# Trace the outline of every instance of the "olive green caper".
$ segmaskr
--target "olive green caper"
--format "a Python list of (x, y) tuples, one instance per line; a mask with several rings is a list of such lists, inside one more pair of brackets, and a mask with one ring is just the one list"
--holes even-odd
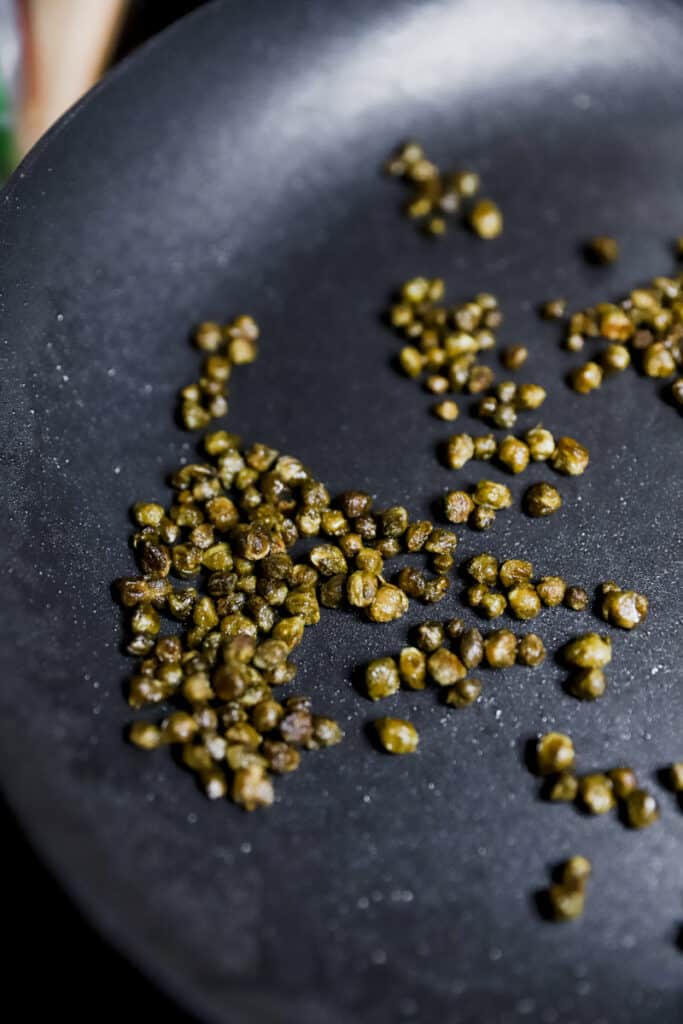
[(496, 510), (487, 505), (478, 505), (470, 516), (468, 522), (471, 527), (482, 531), (490, 529), (496, 519)]
[(617, 589), (607, 593), (602, 597), (601, 606), (602, 617), (614, 625), (630, 631), (646, 619), (649, 607), (648, 601), (645, 596), (634, 591), (624, 591)]
[(484, 659), (484, 640), (481, 632), (477, 629), (470, 629), (464, 631), (460, 637), (458, 646), (460, 658), (465, 667), (469, 669), (478, 667)]
[(447, 493), (444, 499), (444, 509), (445, 515), (449, 522), (458, 524), (465, 523), (476, 506), (468, 493), (464, 491), (452, 491)]
[(547, 300), (540, 308), (541, 315), (546, 319), (560, 319), (565, 316), (567, 304), (565, 298), (557, 298), (555, 299)]
[(419, 624), (415, 630), (415, 644), (422, 652), (429, 653), (435, 651), (443, 645), (445, 641), (445, 632), (442, 624), (436, 621), (426, 621)]
[(383, 718), (375, 721), (375, 727), (379, 741), (386, 751), (393, 754), (407, 754), (415, 751), (419, 743), (419, 735), (415, 727), (410, 722), (395, 718)]
[(635, 772), (629, 767), (611, 769), (607, 774), (612, 783), (615, 795), (619, 799), (625, 799), (636, 789), (638, 784)]
[(129, 739), (133, 744), (141, 749), (148, 750), (158, 749), (162, 742), (162, 732), (157, 726), (151, 723), (142, 721), (137, 721), (132, 724), (129, 731)]
[(477, 700), (481, 693), (482, 686), (480, 681), (472, 677), (467, 677), (458, 681), (446, 690), (446, 703), (450, 706), (460, 708), (464, 708), (469, 706)]
[(553, 469), (564, 474), (574, 476), (581, 475), (587, 468), (589, 461), (589, 451), (584, 445), (570, 437), (564, 436), (558, 439), (555, 450), (550, 461)]
[(501, 354), (501, 360), (502, 364), (505, 368), (513, 371), (519, 369), (526, 361), (528, 357), (528, 349), (522, 345), (514, 345), (506, 348)]
[(366, 668), (365, 676), (366, 690), (369, 697), (373, 700), (383, 699), (396, 693), (400, 688), (400, 679), (398, 667), (395, 660), (390, 657), (383, 657), (371, 661)]
[(660, 815), (660, 811), (656, 798), (645, 789), (634, 789), (628, 795), (625, 800), (627, 818), (630, 826), (637, 829), (648, 827), (657, 821)]
[(510, 630), (502, 629), (491, 633), (484, 639), (484, 651), (487, 663), (492, 668), (504, 668), (513, 666), (517, 657), (518, 640)]
[(487, 553), (483, 553), (470, 559), (467, 565), (468, 574), (476, 581), (483, 584), (495, 585), (498, 578), (498, 561), (495, 556)]
[(439, 648), (427, 658), (427, 670), (434, 682), (441, 686), (450, 686), (467, 675), (465, 667), (457, 655), (445, 648)]
[(488, 592), (483, 595), (479, 604), (482, 612), (487, 618), (492, 619), (499, 617), (505, 612), (508, 602), (503, 594), (494, 592)]
[(533, 575), (533, 566), (531, 562), (521, 559), (508, 559), (501, 564), (498, 575), (501, 584), (506, 588), (510, 588), (518, 584), (527, 583), (530, 581)]
[(409, 605), (408, 598), (399, 587), (389, 584), (381, 584), (371, 604), (366, 610), (368, 616), (373, 622), (384, 623), (401, 617), (407, 612)]
[(581, 394), (587, 394), (601, 386), (603, 378), (603, 371), (600, 365), (593, 361), (589, 361), (584, 364), (572, 372), (571, 377), (571, 383), (574, 390)]
[(476, 485), (473, 495), (473, 500), (476, 506), (483, 506), (497, 511), (503, 509), (510, 507), (512, 503), (512, 496), (508, 487), (504, 484), (488, 480), (480, 480)]
[(499, 208), (491, 199), (480, 199), (471, 210), (469, 221), (474, 232), (482, 239), (490, 240), (499, 236), (503, 229), (503, 217)]
[(530, 633), (521, 637), (517, 652), (517, 659), (519, 663), (528, 667), (537, 667), (543, 663), (546, 657), (547, 653), (543, 640), (536, 634)]
[(564, 602), (565, 606), (574, 611), (581, 611), (588, 607), (589, 600), (589, 596), (586, 590), (579, 586), (573, 585), (566, 588)]
[(452, 469), (461, 469), (468, 461), (474, 457), (474, 443), (472, 437), (467, 434), (454, 435), (448, 440), (446, 454), (448, 466)]
[(585, 883), (591, 875), (592, 870), (592, 866), (589, 860), (583, 856), (579, 855), (575, 855), (568, 860), (565, 864), (562, 871), (562, 881), (568, 884), (580, 885)]
[(556, 607), (562, 604), (567, 590), (566, 584), (563, 578), (559, 576), (544, 576), (536, 583), (536, 589), (539, 596), (544, 605), (548, 607)]
[(508, 593), (508, 601), (511, 610), (517, 618), (524, 620), (534, 618), (540, 613), (541, 607), (540, 599), (534, 586), (530, 584), (522, 584), (515, 585)]
[(574, 767), (575, 753), (573, 742), (569, 736), (558, 732), (550, 732), (539, 738), (536, 748), (537, 772), (543, 776), (564, 772), (568, 772)]
[(594, 700), (603, 696), (606, 689), (606, 680), (604, 672), (601, 668), (585, 668), (577, 671), (570, 677), (569, 684), (569, 689), (572, 695), (581, 700)]
[(576, 798), (578, 794), (578, 781), (575, 775), (568, 771), (562, 771), (553, 779), (548, 792), (548, 799), (554, 802), (573, 802)]
[(540, 482), (530, 486), (524, 494), (524, 506), (527, 513), (533, 517), (546, 517), (557, 511), (562, 505), (562, 499), (557, 489), (552, 485), (546, 482)]
[(619, 247), (617, 242), (613, 237), (607, 236), (595, 236), (586, 243), (585, 252), (587, 257), (590, 262), (606, 265), (617, 261), (619, 257)]
[(512, 473), (516, 474), (524, 471), (528, 465), (530, 454), (528, 446), (522, 441), (509, 434), (499, 443), (497, 456), (500, 462), (508, 468)]
[(416, 690), (424, 689), (426, 682), (426, 658), (424, 652), (413, 646), (402, 647), (399, 657), (398, 669), (401, 681), (411, 689)]
[(554, 436), (549, 430), (545, 429), (539, 425), (529, 430), (525, 435), (525, 440), (529, 450), (530, 456), (533, 461), (544, 461), (549, 459), (553, 455), (556, 445)]
[(591, 814), (602, 815), (613, 809), (616, 803), (612, 780), (607, 775), (600, 773), (596, 773), (584, 776), (579, 781), (579, 795), (583, 805)]
[(565, 645), (562, 651), (564, 661), (572, 667), (588, 669), (595, 668), (603, 668), (610, 663), (612, 655), (611, 639), (607, 636), (601, 637), (595, 633), (588, 633), (579, 637)]

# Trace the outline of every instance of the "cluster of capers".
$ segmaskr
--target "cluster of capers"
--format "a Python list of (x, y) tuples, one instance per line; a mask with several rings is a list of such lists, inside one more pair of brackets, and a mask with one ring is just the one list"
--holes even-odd
[(446, 218), (461, 213), (474, 232), (481, 238), (490, 239), (497, 237), (503, 230), (503, 217), (497, 205), (488, 199), (473, 200), (480, 188), (479, 175), (470, 170), (442, 173), (436, 165), (427, 158), (421, 145), (412, 141), (402, 145), (384, 166), (388, 174), (402, 179), (412, 187), (412, 196), (405, 208), (407, 216), (421, 223), (427, 233), (434, 236), (444, 235), (447, 228)]
[(595, 633), (589, 633), (578, 637), (566, 644), (561, 652), (563, 660), (572, 670), (567, 685), (568, 691), (579, 700), (594, 700), (603, 696), (606, 689), (605, 667), (612, 661), (612, 645), (609, 636), (602, 637)]
[(631, 631), (648, 617), (649, 603), (646, 596), (635, 591), (621, 589), (616, 582), (610, 580), (599, 584), (598, 592), (602, 617), (612, 625)]
[(480, 680), (468, 677), (468, 672), (481, 666), (496, 669), (507, 668), (517, 664), (535, 668), (544, 662), (547, 653), (541, 637), (531, 633), (518, 637), (509, 630), (497, 630), (484, 634), (476, 628), (467, 628), (462, 618), (454, 618), (445, 623), (429, 620), (418, 625), (414, 631), (414, 643), (402, 649), (397, 659), (389, 656), (375, 659), (366, 666), (365, 685), (367, 696), (374, 701), (394, 695), (402, 686), (413, 691), (422, 690), (431, 682), (444, 689), (446, 704), (457, 707), (465, 707), (474, 702), (482, 692)]
[(620, 767), (604, 773), (592, 773), (581, 776), (575, 775), (575, 749), (570, 737), (561, 733), (551, 732), (540, 737), (536, 746), (536, 771), (547, 780), (547, 796), (551, 801), (576, 802), (587, 814), (602, 815), (614, 809), (621, 802), (626, 822), (633, 828), (644, 828), (657, 821), (660, 813), (656, 798), (646, 789), (639, 787), (635, 772), (630, 767)]
[(228, 384), (233, 367), (250, 363), (256, 359), (259, 328), (252, 316), (240, 315), (230, 323), (202, 322), (194, 332), (194, 344), (208, 356), (204, 362), (202, 374), (198, 381), (183, 388), (180, 393), (181, 404), (180, 415), (183, 426), (188, 430), (204, 429), (211, 420), (225, 415), (228, 410), (227, 394)]
[(548, 890), (548, 899), (553, 920), (560, 921), (566, 921), (575, 919), (581, 916), (584, 911), (586, 884), (591, 874), (592, 868), (590, 861), (586, 857), (579, 855), (574, 855), (561, 868), (558, 879)]
[(618, 304), (604, 303), (572, 314), (569, 319), (565, 344), (570, 351), (579, 352), (584, 348), (586, 339), (602, 339), (608, 343), (595, 357), (574, 370), (570, 376), (572, 387), (579, 393), (586, 394), (600, 387), (606, 375), (623, 370), (634, 364), (648, 377), (665, 380), (679, 376), (672, 384), (672, 396), (679, 403), (683, 403), (683, 386), (680, 382), (683, 365), (683, 273), (672, 277), (655, 277), (648, 287), (636, 288)]
[(454, 420), (459, 412), (457, 403), (443, 397), (449, 393), (464, 392), (477, 396), (488, 390), (494, 382), (494, 372), (491, 367), (478, 362), (478, 355), (493, 348), (497, 342), (495, 332), (502, 322), (502, 315), (495, 295), (480, 293), (471, 300), (455, 306), (445, 305), (442, 301), (445, 289), (443, 280), (417, 277), (406, 281), (389, 312), (389, 320), (408, 342), (399, 353), (399, 364), (405, 374), (414, 380), (422, 379), (426, 390), (440, 399), (433, 411), (442, 419)]
[(443, 501), (444, 515), (449, 522), (457, 524), (468, 523), (473, 529), (486, 530), (492, 526), (499, 511), (509, 508), (512, 504), (512, 496), (508, 485), (488, 480), (481, 480), (471, 488), (471, 494), (462, 490), (451, 491), (446, 494)]
[[(516, 383), (512, 381), (500, 381), (490, 393), (481, 398), (476, 407), (476, 413), (479, 418), (489, 421), (494, 427), (511, 430), (515, 425), (520, 412), (533, 411), (539, 409), (545, 400), (547, 392), (541, 385), (530, 383)], [(526, 350), (519, 346), (505, 350), (501, 357), (506, 368), (515, 368), (511, 363), (518, 363), (519, 357), (515, 353)]]
[(449, 468), (460, 469), (471, 460), (494, 460), (513, 474), (518, 474), (526, 470), (530, 462), (547, 461), (553, 470), (563, 475), (578, 476), (584, 473), (589, 463), (589, 449), (576, 439), (566, 436), (556, 439), (550, 431), (539, 425), (526, 432), (522, 439), (509, 434), (498, 442), (492, 434), (474, 436), (464, 433), (452, 435), (446, 445), (445, 457)]
[[(308, 561), (295, 561), (288, 551), (300, 537), (322, 532), (337, 538), (340, 511), (332, 509), (327, 489), (310, 475), (300, 461), (259, 443), (241, 451), (239, 438), (220, 430), (203, 439), (208, 461), (181, 467), (173, 476), (174, 502), (168, 510), (154, 502), (139, 503), (132, 511), (137, 528), (131, 541), (142, 575), (118, 581), (120, 601), (131, 610), (132, 638), (126, 650), (142, 659), (129, 683), (129, 703), (136, 708), (168, 702), (177, 707), (159, 726), (146, 722), (135, 722), (130, 735), (135, 744), (148, 750), (166, 743), (182, 743), (182, 761), (195, 770), (209, 797), (220, 797), (230, 790), (233, 799), (248, 809), (273, 802), (272, 774), (296, 769), (300, 750), (332, 745), (341, 739), (341, 731), (333, 720), (313, 715), (308, 697), (291, 697), (282, 704), (273, 698), (273, 688), (292, 681), (297, 671), (289, 656), (303, 638), (304, 628), (319, 621), (330, 568), (323, 545), (311, 552)], [(183, 634), (161, 636), (161, 614), (182, 623)]]
[[(493, 554), (483, 553), (471, 558), (467, 564), (467, 571), (473, 582), (466, 591), (467, 603), (488, 619), (498, 618), (507, 610), (518, 619), (527, 620), (537, 617), (544, 606), (551, 608), (562, 605), (576, 611), (585, 609), (588, 604), (588, 594), (582, 587), (568, 586), (561, 576), (544, 576), (534, 582), (534, 572), (532, 563), (524, 559), (508, 559), (499, 564), (498, 560)], [(495, 589), (499, 585), (504, 589), (505, 593)]]

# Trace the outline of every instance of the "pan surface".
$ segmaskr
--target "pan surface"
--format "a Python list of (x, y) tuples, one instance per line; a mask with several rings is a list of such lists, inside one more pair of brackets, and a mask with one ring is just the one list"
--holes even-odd
[[(535, 303), (561, 293), (579, 308), (673, 269), (670, 240), (683, 232), (683, 6), (659, 2), (370, 2), (276, 4), (255, 0), (212, 5), (173, 28), (114, 73), (39, 144), (5, 189), (0, 215), (3, 511), (5, 529), (0, 764), (7, 795), (37, 849), (87, 916), (116, 947), (202, 1020), (239, 1024), (381, 1024), (399, 1021), (667, 1024), (683, 1017), (683, 814), (654, 774), (683, 755), (681, 418), (653, 382), (625, 372), (588, 399), (572, 393), (561, 380), (573, 360), (559, 349), (558, 330), (536, 320)], [(460, 552), (532, 557), (540, 574), (558, 572), (591, 588), (609, 576), (649, 594), (652, 614), (644, 628), (617, 637), (607, 696), (592, 706), (566, 696), (558, 665), (486, 678), (484, 699), (468, 712), (447, 712), (431, 693), (398, 695), (381, 708), (415, 720), (422, 742), (414, 758), (381, 758), (368, 741), (364, 726), (377, 712), (351, 685), (354, 668), (404, 643), (407, 621), (379, 628), (347, 614), (328, 612), (300, 649), (298, 689), (343, 722), (348, 738), (279, 786), (275, 807), (254, 815), (206, 801), (166, 753), (142, 755), (121, 741), (129, 715), (121, 690), (127, 669), (109, 583), (130, 570), (127, 508), (141, 497), (166, 499), (164, 475), (193, 450), (171, 419), (175, 392), (196, 374), (197, 357), (185, 340), (189, 324), (251, 311), (263, 325), (261, 359), (234, 376), (227, 427), (301, 456), (333, 489), (368, 488), (382, 506), (404, 502), (414, 516), (429, 515), (446, 488), (478, 479), (477, 470), (454, 477), (434, 456), (450, 429), (428, 415), (430, 400), (390, 366), (399, 344), (379, 316), (396, 284), (417, 273), (444, 276), (453, 302), (485, 289), (499, 295), (506, 315), (501, 344), (523, 341), (532, 351), (526, 375), (550, 389), (542, 421), (589, 444), (593, 463), (584, 478), (560, 482), (566, 505), (547, 522), (504, 513), (486, 536), (462, 530)], [(386, 154), (404, 137), (418, 137), (441, 166), (476, 166), (506, 214), (505, 235), (488, 245), (455, 228), (440, 242), (423, 238), (399, 213), (403, 190), (378, 173)], [(523, 760), (526, 741), (553, 727), (572, 734), (584, 772), (629, 762), (661, 799), (662, 821), (641, 833), (543, 802)], [(552, 865), (575, 852), (589, 856), (595, 867), (583, 920), (560, 928), (540, 919), (533, 901)], [(610, 269), (590, 268), (577, 256), (578, 243), (599, 232), (618, 236), (624, 257)], [(561, 610), (539, 619), (538, 629), (551, 649), (597, 620)], [(442, 620), (461, 610), (456, 588), (435, 612)], [(465, 414), (461, 430), (482, 429)], [(544, 476), (536, 466), (522, 483)]]

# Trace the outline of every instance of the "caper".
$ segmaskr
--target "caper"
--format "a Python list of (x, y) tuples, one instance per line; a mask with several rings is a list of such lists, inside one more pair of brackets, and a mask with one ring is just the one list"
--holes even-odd
[(555, 439), (551, 432), (540, 426), (538, 426), (529, 430), (525, 435), (525, 440), (528, 447), (530, 456), (533, 461), (544, 461), (549, 459), (554, 454), (556, 446)]
[(461, 469), (474, 455), (474, 443), (472, 437), (467, 434), (458, 434), (451, 437), (448, 442), (447, 447), (447, 460), (448, 466), (452, 469)]
[(658, 820), (660, 813), (657, 801), (653, 795), (646, 790), (636, 788), (629, 793), (625, 800), (627, 817), (630, 826), (637, 829), (648, 827)]
[(557, 298), (546, 301), (540, 308), (541, 315), (546, 319), (560, 319), (565, 316), (567, 304), (565, 299), (561, 298)]
[(129, 737), (131, 742), (140, 749), (149, 750), (157, 749), (162, 744), (162, 732), (157, 726), (151, 723), (142, 721), (137, 721), (131, 726), (129, 732)]
[(529, 633), (522, 637), (520, 640), (517, 652), (517, 659), (519, 663), (529, 667), (537, 667), (544, 662), (547, 652), (542, 639), (537, 634)]
[(612, 783), (615, 795), (619, 799), (626, 799), (637, 787), (637, 779), (633, 769), (626, 767), (610, 770), (607, 774)]
[(478, 667), (484, 659), (484, 640), (480, 631), (476, 629), (470, 629), (464, 631), (460, 637), (458, 646), (460, 658), (465, 667), (469, 669)]
[(500, 462), (509, 469), (511, 473), (522, 473), (528, 465), (529, 455), (528, 446), (518, 438), (510, 434), (506, 437), (504, 437), (498, 447), (498, 457)]
[(562, 499), (557, 489), (552, 485), (546, 482), (540, 482), (530, 486), (524, 494), (524, 508), (531, 517), (546, 517), (557, 511), (562, 505)]
[(547, 576), (541, 578), (536, 585), (536, 589), (539, 596), (544, 605), (548, 607), (556, 607), (562, 604), (566, 594), (567, 588), (566, 584), (563, 578), (558, 576)]
[(474, 528), (482, 531), (487, 530), (492, 526), (496, 518), (496, 510), (487, 505), (480, 505), (475, 508), (468, 521), (470, 525)]
[(558, 802), (573, 802), (576, 798), (578, 794), (578, 781), (575, 775), (568, 771), (561, 771), (552, 781), (548, 793), (548, 797), (551, 801)]
[[(532, 563), (526, 560), (518, 559), (510, 559), (503, 562), (500, 567), (498, 575), (500, 582), (504, 587), (509, 588), (521, 583), (526, 583), (530, 581), (533, 574), (533, 567)], [(495, 579), (490, 581), (495, 583)]]
[(602, 383), (603, 375), (603, 371), (600, 365), (593, 361), (588, 361), (574, 371), (571, 375), (571, 383), (574, 390), (579, 393), (586, 394), (600, 387)]
[(589, 600), (589, 596), (586, 590), (579, 586), (573, 585), (567, 587), (564, 599), (564, 605), (574, 611), (581, 611), (588, 607)]
[(490, 199), (480, 199), (471, 210), (469, 221), (473, 230), (480, 238), (488, 240), (498, 237), (503, 231), (503, 217), (499, 207)]
[(366, 691), (371, 700), (378, 700), (392, 695), (400, 690), (400, 679), (398, 667), (395, 660), (390, 657), (383, 657), (371, 661), (366, 668), (365, 675)]
[(553, 469), (566, 475), (577, 476), (585, 472), (589, 462), (589, 453), (587, 448), (579, 442), (572, 438), (565, 436), (558, 439), (556, 447), (550, 461)]
[(445, 641), (445, 632), (441, 623), (434, 621), (426, 621), (421, 623), (416, 627), (415, 634), (415, 642), (417, 647), (423, 652), (428, 653), (435, 651), (443, 645)]
[(439, 419), (450, 422), (454, 421), (459, 416), (459, 409), (457, 404), (455, 401), (447, 399), (435, 404), (433, 408), (433, 412)]
[(597, 773), (583, 776), (579, 782), (579, 795), (583, 805), (591, 814), (602, 815), (613, 809), (616, 803), (613, 785), (611, 779), (605, 774)]
[(484, 642), (484, 651), (487, 663), (492, 668), (505, 668), (514, 665), (517, 654), (518, 643), (517, 639), (511, 631), (503, 629), (489, 633)]
[(505, 368), (513, 371), (519, 369), (526, 361), (528, 357), (528, 349), (522, 345), (515, 345), (505, 348), (501, 354), (501, 362)]
[(544, 776), (564, 772), (568, 772), (573, 768), (575, 759), (575, 752), (573, 743), (570, 737), (564, 734), (556, 732), (551, 732), (542, 736), (538, 741), (536, 747), (537, 769), (539, 774)]
[(497, 618), (503, 614), (507, 606), (508, 602), (503, 594), (492, 592), (488, 592), (483, 595), (479, 604), (482, 612), (489, 619)]
[(469, 706), (477, 700), (481, 693), (482, 686), (480, 681), (472, 677), (468, 677), (460, 680), (446, 690), (446, 703), (450, 706), (460, 708), (464, 708)]
[(649, 607), (648, 601), (645, 596), (634, 591), (624, 591), (617, 589), (607, 593), (602, 597), (601, 606), (602, 617), (614, 625), (630, 631), (646, 619)]
[(609, 637), (601, 637), (595, 633), (587, 633), (566, 644), (562, 652), (564, 660), (568, 665), (579, 668), (604, 668), (611, 660), (612, 654), (611, 641)]
[(606, 689), (606, 680), (604, 672), (601, 668), (585, 668), (579, 670), (572, 675), (569, 681), (569, 688), (572, 695), (581, 700), (594, 700), (603, 696)]
[(426, 682), (426, 656), (418, 647), (409, 646), (404, 648), (400, 651), (398, 668), (401, 681), (411, 689), (416, 690), (424, 689)]
[(497, 582), (499, 569), (497, 559), (492, 555), (484, 553), (470, 559), (467, 565), (467, 570), (470, 576), (479, 583), (493, 585)]
[(415, 751), (419, 743), (419, 735), (415, 727), (410, 722), (395, 718), (383, 718), (375, 721), (375, 727), (379, 741), (386, 751), (393, 754), (407, 754)]
[(475, 504), (469, 494), (464, 491), (452, 491), (447, 493), (444, 499), (444, 509), (445, 515), (449, 522), (460, 524), (466, 522), (469, 516), (475, 508)]
[(427, 669), (431, 678), (440, 686), (450, 686), (467, 675), (465, 667), (457, 655), (445, 648), (439, 648), (427, 658)]
[(596, 236), (587, 243), (585, 251), (588, 259), (592, 262), (602, 264), (610, 264), (619, 259), (619, 247), (617, 241), (613, 238), (609, 236)]
[(512, 496), (510, 490), (505, 484), (501, 484), (490, 480), (481, 480), (477, 483), (472, 497), (476, 506), (483, 506), (495, 510), (499, 510), (507, 508), (512, 504)]
[(565, 864), (562, 871), (562, 881), (568, 884), (579, 885), (585, 884), (592, 872), (592, 865), (588, 859), (580, 855), (575, 855), (568, 860)]
[(409, 605), (408, 598), (399, 587), (389, 584), (383, 584), (378, 589), (374, 599), (366, 611), (369, 618), (375, 622), (385, 623), (401, 617), (407, 612)]
[(259, 807), (272, 805), (274, 798), (274, 791), (272, 783), (262, 767), (256, 764), (251, 764), (235, 771), (232, 787), (232, 798), (234, 802), (242, 806), (248, 811), (252, 811)]

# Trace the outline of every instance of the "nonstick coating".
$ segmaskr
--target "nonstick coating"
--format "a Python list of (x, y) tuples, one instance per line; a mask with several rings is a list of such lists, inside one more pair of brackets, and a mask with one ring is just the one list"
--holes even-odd
[[(674, 1023), (683, 1015), (683, 813), (654, 773), (683, 754), (681, 663), (681, 419), (658, 383), (624, 372), (588, 398), (570, 392), (562, 377), (577, 360), (560, 350), (558, 327), (538, 322), (533, 306), (559, 293), (579, 307), (673, 269), (671, 239), (683, 231), (683, 7), (659, 2), (287, 3), (231, 1), (199, 11), (115, 72), (36, 148), (5, 189), (1, 213), (3, 517), (5, 524), (1, 778), (29, 836), (73, 898), (108, 939), (185, 1006), (208, 1022), (326, 1024), (419, 1022)], [(208, 803), (166, 752), (142, 754), (124, 743), (126, 661), (109, 583), (130, 570), (127, 510), (133, 500), (167, 498), (163, 476), (193, 450), (171, 418), (175, 391), (198, 373), (186, 331), (198, 319), (252, 312), (263, 325), (262, 357), (234, 374), (228, 427), (301, 456), (336, 491), (356, 485), (424, 516), (447, 488), (484, 476), (481, 465), (455, 475), (438, 463), (434, 451), (451, 429), (428, 415), (431, 398), (393, 370), (398, 343), (379, 316), (393, 288), (410, 274), (444, 275), (453, 301), (484, 289), (499, 294), (506, 314), (501, 343), (525, 342), (532, 355), (520, 377), (549, 387), (542, 422), (588, 443), (593, 459), (585, 477), (558, 481), (566, 503), (549, 521), (504, 512), (486, 536), (460, 530), (462, 557), (483, 550), (533, 558), (539, 573), (558, 572), (591, 588), (609, 576), (648, 593), (652, 612), (645, 628), (617, 635), (606, 698), (589, 706), (563, 693), (561, 667), (485, 674), (482, 702), (465, 713), (446, 709), (432, 692), (399, 694), (378, 711), (353, 688), (353, 671), (371, 657), (398, 651), (407, 622), (381, 628), (344, 613), (326, 613), (300, 649), (298, 689), (346, 725), (344, 745), (306, 758), (303, 770), (280, 784), (274, 808), (249, 816), (226, 802)], [(399, 213), (405, 192), (378, 172), (386, 153), (406, 135), (420, 138), (440, 165), (476, 167), (506, 215), (504, 236), (484, 244), (457, 227), (438, 242), (421, 236)], [(662, 801), (662, 821), (642, 833), (542, 801), (523, 761), (526, 741), (555, 726), (573, 735), (583, 772), (629, 762)], [(560, 927), (541, 920), (534, 901), (554, 864), (575, 852), (590, 856), (595, 868), (583, 921)], [(377, 712), (410, 716), (422, 733), (419, 754), (403, 759), (379, 755), (365, 729)], [(579, 242), (599, 232), (618, 235), (624, 258), (609, 270), (589, 267), (579, 258)], [(559, 609), (535, 623), (551, 649), (597, 620)], [(458, 586), (434, 612), (443, 619), (459, 612)], [(459, 429), (479, 431), (464, 402)], [(548, 475), (536, 465), (512, 490)]]

